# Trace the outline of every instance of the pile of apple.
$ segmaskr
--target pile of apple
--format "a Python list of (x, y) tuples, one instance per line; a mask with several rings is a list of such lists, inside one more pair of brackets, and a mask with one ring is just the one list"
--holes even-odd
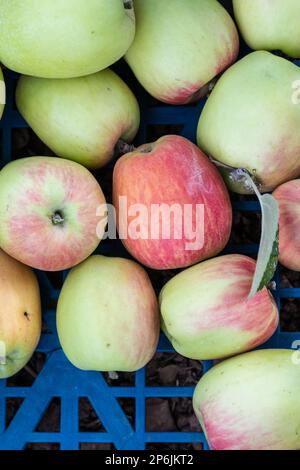
[[(14, 160), (0, 171), (0, 377), (5, 378), (17, 372), (28, 362), (39, 340), (41, 329), (41, 311), (39, 287), (33, 270), (58, 271), (72, 268), (62, 288), (57, 307), (57, 329), (62, 348), (70, 361), (80, 369), (102, 371), (135, 371), (147, 364), (156, 351), (161, 326), (176, 351), (189, 358), (200, 360), (224, 360), (214, 367), (200, 380), (194, 395), (194, 407), (212, 449), (300, 449), (300, 368), (291, 350), (262, 350), (247, 352), (261, 345), (272, 336), (278, 325), (278, 308), (267, 285), (249, 298), (256, 262), (251, 258), (237, 254), (218, 256), (229, 240), (232, 223), (232, 210), (228, 190), (217, 166), (248, 169), (262, 192), (273, 191), (280, 208), (280, 262), (289, 269), (300, 270), (300, 179), (300, 133), (300, 70), (291, 60), (266, 52), (278, 49), (294, 58), (300, 57), (300, 0), (233, 0), (235, 17), (244, 39), (255, 51), (238, 61), (239, 37), (234, 21), (217, 0), (0, 0), (0, 60), (4, 66), (21, 74), (16, 91), (17, 108), (31, 128), (56, 156), (35, 156)], [(140, 115), (138, 102), (128, 86), (108, 67), (124, 56), (140, 84), (156, 99), (174, 105), (191, 103), (210, 93), (199, 121), (197, 136), (198, 147), (183, 137), (170, 135), (136, 148), (130, 146), (139, 129)], [(106, 232), (107, 205), (96, 175), (101, 183), (101, 168), (117, 156), (113, 177), (113, 197), (119, 233), (135, 221), (134, 207), (140, 204), (146, 209), (133, 236), (131, 231), (123, 241), (128, 251), (140, 264), (128, 259), (92, 255)], [(164, 237), (159, 229), (155, 236), (144, 236), (152, 206), (161, 205), (159, 228), (173, 204), (191, 207), (189, 229), (178, 237), (175, 216), (172, 220), (172, 236)], [(182, 268), (162, 289), (158, 300), (145, 269), (139, 264), (158, 270)], [(197, 205), (204, 206), (203, 243), (192, 249), (186, 249), (196, 236)], [(240, 193), (248, 192), (244, 184), (227, 179), (229, 188)], [(1, 73), (0, 100), (5, 104), (5, 84)], [(125, 199), (130, 210), (125, 213), (121, 203)]]

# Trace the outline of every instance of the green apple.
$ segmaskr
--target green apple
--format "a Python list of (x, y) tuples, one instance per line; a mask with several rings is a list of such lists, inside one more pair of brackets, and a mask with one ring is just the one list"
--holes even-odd
[(182, 104), (195, 101), (207, 92), (209, 82), (235, 61), (239, 50), (239, 39), (235, 24), (225, 9), (215, 0), (135, 0), (134, 5), (137, 22), (137, 29), (135, 38), (125, 57), (137, 78), (146, 90), (152, 95), (161, 101), (173, 104)]
[(300, 0), (233, 0), (234, 11), (236, 20), (243, 36), (248, 45), (253, 49), (258, 50), (280, 50), (291, 57), (300, 58)]
[(82, 76), (94, 73), (107, 67), (115, 62), (123, 56), (132, 42), (135, 32), (135, 19), (132, 1), (111, 0), (0, 0), (0, 61), (14, 71), (24, 74), (47, 78), (65, 78)]
[(6, 378), (12, 376), (26, 365), (33, 353), (38, 343), (41, 332), (41, 311), (39, 287), (35, 276), (31, 269), (12, 258), (0, 249), (0, 356), (0, 379)]
[(211, 449), (218, 450), (300, 450), (300, 371), (299, 357), (297, 351), (287, 350), (260, 350), (237, 356), (224, 361), (211, 369), (200, 381), (195, 390), (193, 400), (194, 409), (204, 431)]
[(130, 143), (135, 136), (139, 126), (140, 116), (138, 103), (131, 91), (123, 81), (111, 70), (107, 69), (85, 77), (66, 79), (47, 79), (24, 76), (20, 79), (17, 87), (16, 96), (17, 107), (29, 125), (45, 144), (59, 156), (65, 158), (73, 160), (90, 168), (98, 168), (103, 166), (113, 157), (116, 144), (120, 139)]
[[(256, 177), (261, 186), (262, 191), (271, 191), (280, 184), (296, 177), (300, 174), (300, 101), (299, 97), (300, 81), (300, 71), (297, 66), (285, 59), (264, 51), (258, 51), (250, 54), (235, 64), (225, 72), (216, 85), (208, 99), (200, 118), (197, 133), (198, 144), (203, 151), (223, 164), (238, 168), (246, 168)], [(240, 187), (240, 193), (245, 190)]]
[(70, 361), (77, 367), (84, 370), (109, 371), (134, 371), (144, 366), (153, 356), (157, 346), (159, 334), (159, 322), (158, 305), (155, 293), (148, 277), (143, 268), (133, 261), (125, 259), (100, 256), (92, 256), (70, 272), (64, 284), (59, 298), (57, 310), (57, 328), (59, 337), (63, 350)]

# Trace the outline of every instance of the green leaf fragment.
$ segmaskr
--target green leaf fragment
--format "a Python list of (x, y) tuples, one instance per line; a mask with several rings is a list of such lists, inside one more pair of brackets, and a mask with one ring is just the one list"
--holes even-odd
[(250, 292), (248, 298), (254, 297), (257, 292), (269, 285), (274, 275), (278, 263), (279, 249), (279, 210), (278, 203), (272, 195), (268, 194), (262, 195), (259, 190), (260, 186), (254, 175), (252, 175), (245, 169), (236, 169), (215, 161), (211, 159), (220, 169), (228, 186), (238, 190), (238, 192), (246, 194), (251, 194), (255, 193), (259, 201), (261, 207), (262, 219), (261, 237), (255, 272)]
[(273, 277), (278, 263), (279, 245), (279, 209), (278, 204), (274, 197), (269, 194), (261, 195), (256, 185), (248, 172), (244, 172), (246, 181), (251, 185), (260, 203), (262, 216), (262, 226), (260, 243), (255, 272), (250, 292), (248, 298), (252, 298), (259, 291), (269, 284)]

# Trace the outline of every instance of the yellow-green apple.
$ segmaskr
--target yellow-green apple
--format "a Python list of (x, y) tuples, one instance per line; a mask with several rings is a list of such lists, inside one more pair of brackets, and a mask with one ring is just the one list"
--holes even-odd
[(285, 59), (264, 51), (258, 51), (250, 54), (235, 64), (223, 74), (213, 90), (200, 117), (197, 134), (197, 138), (200, 148), (215, 159), (226, 165), (248, 169), (257, 179), (261, 186), (262, 191), (272, 190), (280, 184), (300, 175), (300, 113), (299, 84), (300, 72), (297, 66)]
[(125, 57), (138, 80), (151, 95), (164, 102), (174, 104), (183, 104), (195, 101), (207, 92), (209, 82), (236, 60), (239, 49), (239, 42), (237, 30), (232, 19), (225, 9), (215, 0), (172, 0), (172, 2), (157, 0), (135, 0), (134, 5), (137, 22), (137, 28), (135, 38)]
[(176, 351), (182, 355), (190, 358), (200, 360), (217, 359), (247, 351), (260, 345), (272, 336), (278, 326), (278, 312), (274, 299), (266, 288), (257, 293), (252, 299), (248, 298), (255, 269), (255, 261), (247, 256), (237, 255), (225, 255), (200, 263), (181, 272), (171, 279), (163, 288), (160, 294), (160, 304), (162, 329), (171, 342)]
[(85, 261), (70, 272), (64, 284), (59, 298), (57, 310), (57, 326), (59, 338), (64, 352), (70, 361), (77, 367), (84, 370), (109, 371), (134, 371), (144, 366), (153, 356), (157, 346), (159, 334), (159, 319), (158, 304), (156, 296), (148, 276), (143, 268), (131, 260), (94, 255)]
[[(6, 165), (0, 172), (0, 247), (10, 255), (22, 262), (32, 267), (48, 271), (56, 271), (69, 268), (79, 263), (89, 256), (98, 245), (103, 234), (106, 225), (104, 196), (98, 183), (92, 174), (85, 168), (77, 163), (67, 160), (51, 157), (31, 157), (13, 161)], [(97, 217), (97, 210), (102, 207), (103, 218)]]
[(273, 194), (279, 205), (280, 218), (279, 223), (279, 259), (282, 265), (291, 270), (300, 271), (300, 180), (298, 179), (287, 182), (281, 185), (275, 190)]
[(132, 42), (135, 32), (135, 19), (132, 0), (42, 0), (9, 0), (0, 0), (0, 18), (1, 22), (0, 37), (0, 56), (1, 62), (11, 69), (19, 73), (47, 78), (65, 78), (82, 76), (94, 73), (107, 67), (115, 62), (123, 56)]
[(4, 251), (0, 250), (0, 379), (6, 378), (11, 376), (18, 372), (28, 362), (34, 351), (40, 338), (41, 330), (41, 311), (39, 287), (36, 277), (30, 268), (22, 264), (5, 253)]
[(234, 11), (236, 20), (244, 39), (251, 48), (257, 50), (279, 50), (292, 57), (296, 58), (300, 57), (300, 4), (299, 0), (233, 0)]
[(231, 358), (213, 367), (200, 381), (195, 390), (193, 400), (194, 409), (205, 433), (211, 449), (218, 450), (296, 450), (300, 448), (300, 408), (299, 404), (300, 382), (300, 371), (299, 358), (294, 359), (295, 351), (289, 350), (269, 350), (254, 351)]
[(232, 209), (227, 189), (217, 169), (195, 145), (185, 138), (174, 135), (161, 137), (156, 143), (142, 145), (134, 151), (123, 156), (116, 162), (113, 178), (113, 197), (117, 215), (117, 225), (120, 237), (128, 251), (144, 265), (157, 269), (171, 269), (189, 266), (219, 253), (225, 246), (230, 235), (232, 219)]
[(59, 156), (76, 161), (90, 168), (99, 168), (106, 164), (113, 156), (116, 145), (120, 139), (130, 143), (137, 133), (140, 118), (138, 103), (131, 91), (123, 81), (113, 72), (108, 69), (85, 77), (66, 79), (47, 79), (22, 76), (18, 84), (16, 94), (17, 107), (30, 126), (45, 144)]

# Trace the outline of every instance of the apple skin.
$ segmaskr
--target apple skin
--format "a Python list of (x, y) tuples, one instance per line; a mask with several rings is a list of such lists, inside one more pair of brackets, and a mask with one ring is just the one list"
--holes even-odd
[(236, 20), (243, 37), (248, 45), (255, 50), (279, 50), (291, 57), (300, 58), (300, 2), (297, 0), (271, 0), (233, 0), (234, 11)]
[(264, 51), (258, 51), (250, 54), (235, 64), (223, 74), (213, 90), (200, 117), (197, 133), (197, 142), (204, 152), (223, 163), (237, 168), (242, 167), (254, 173), (262, 185), (262, 191), (271, 191), (284, 182), (297, 177), (300, 173), (300, 106), (293, 103), (293, 83), (299, 80), (299, 68), (285, 59)]
[(154, 355), (158, 343), (159, 333), (159, 319), (158, 304), (156, 296), (148, 276), (144, 269), (136, 263), (127, 259), (107, 257), (97, 255), (89, 258), (70, 272), (64, 284), (59, 298), (57, 310), (57, 328), (60, 341), (64, 352), (72, 364), (83, 370), (110, 371), (135, 371), (146, 365)]
[(215, 0), (174, 0), (170, 2), (158, 0), (135, 0), (134, 5), (137, 22), (137, 28), (135, 38), (125, 57), (134, 74), (145, 89), (158, 100), (175, 105), (184, 104), (195, 101), (201, 97), (203, 87), (236, 60), (239, 50), (239, 40), (237, 31), (233, 21), (225, 9)]
[(6, 88), (4, 79), (2, 71), (0, 66), (0, 119), (1, 119), (3, 114), (6, 101)]
[(23, 76), (19, 81), (16, 93), (16, 101), (18, 109), (33, 130), (47, 146), (59, 156), (76, 161), (89, 168), (99, 168), (105, 165), (114, 155), (114, 150), (119, 138), (129, 143), (133, 140), (139, 128), (140, 116), (138, 103), (131, 91), (123, 81), (111, 70), (108, 69), (86, 77), (53, 80)]
[[(143, 204), (146, 208), (149, 215), (150, 225), (154, 225), (151, 215), (151, 208), (153, 204), (166, 204), (170, 206), (174, 204), (179, 204), (183, 211), (184, 204), (191, 204), (193, 217), (193, 229), (195, 229), (196, 211), (196, 204), (204, 204), (204, 246), (198, 249), (186, 250), (187, 241), (192, 239), (191, 231), (185, 233), (181, 239), (175, 239), (174, 219), (170, 219), (171, 235), (170, 239), (163, 239), (161, 231), (157, 239), (153, 238), (150, 232), (148, 239), (135, 239), (129, 236), (122, 241), (131, 255), (143, 264), (154, 269), (173, 269), (189, 266), (202, 260), (216, 255), (223, 249), (229, 239), (232, 222), (232, 209), (227, 189), (217, 169), (209, 160), (193, 143), (182, 137), (174, 135), (161, 137), (156, 143), (142, 145), (134, 151), (122, 156), (115, 165), (113, 179), (113, 198), (117, 216), (117, 227), (120, 234), (120, 225), (130, 225), (135, 217), (120, 211), (120, 197), (127, 197), (128, 208), (136, 204)], [(148, 215), (142, 221), (142, 225), (146, 226), (148, 219)]]
[(280, 216), (279, 225), (279, 260), (283, 266), (291, 270), (300, 271), (300, 191), (300, 180), (292, 180), (278, 187), (273, 194), (279, 205)]
[[(25, 366), (30, 359), (38, 343), (41, 332), (41, 307), (39, 287), (37, 280), (32, 270), (9, 256), (4, 251), (0, 250), (0, 342), (4, 343), (5, 347), (5, 351), (0, 346), (0, 379), (8, 378), (16, 373)], [(5, 352), (7, 356), (1, 356)]]
[(77, 163), (54, 157), (31, 157), (13, 161), (4, 167), (0, 173), (0, 247), (10, 255), (23, 263), (35, 268), (47, 271), (57, 271), (69, 268), (79, 263), (89, 256), (97, 247), (104, 232), (106, 220), (98, 217), (96, 213), (98, 207), (105, 203), (105, 198), (97, 181), (87, 169)]
[(171, 279), (163, 288), (160, 294), (161, 327), (177, 352), (184, 356), (192, 359), (203, 360), (218, 359), (250, 350), (263, 343), (272, 336), (277, 327), (279, 318), (276, 303), (266, 287), (249, 300), (247, 298), (250, 291), (256, 264), (254, 260), (246, 256), (238, 255), (225, 255), (200, 263), (181, 272)]
[(0, 0), (1, 21), (0, 38), (0, 54), (1, 62), (9, 68), (22, 74), (46, 78), (68, 78), (88, 75), (106, 68), (117, 61), (123, 56), (133, 40), (135, 32), (135, 20), (133, 7), (125, 10), (123, 0), (78, 0), (28, 0), (24, 2), (20, 0)]
[(217, 365), (202, 377), (195, 390), (193, 400), (194, 410), (206, 435), (210, 447), (214, 450), (296, 450), (300, 448), (300, 434), (299, 430), (300, 416), (299, 398), (300, 382), (299, 364), (293, 363), (293, 355), (296, 351), (286, 350), (258, 350), (231, 358)]

